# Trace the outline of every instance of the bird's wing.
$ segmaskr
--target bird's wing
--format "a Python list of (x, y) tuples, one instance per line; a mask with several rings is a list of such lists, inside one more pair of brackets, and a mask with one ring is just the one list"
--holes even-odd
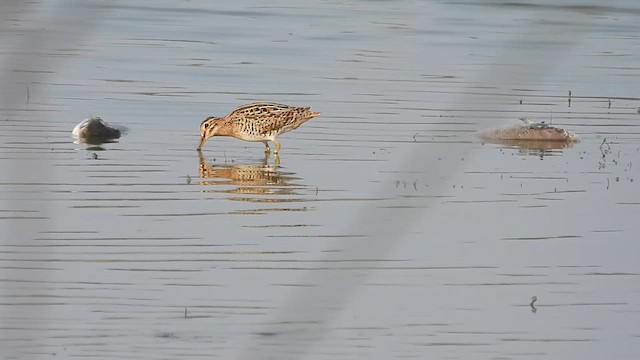
[(295, 109), (295, 107), (277, 103), (259, 102), (261, 103), (254, 103), (245, 105), (238, 108), (232, 112), (226, 117), (242, 117), (246, 118), (259, 119), (272, 117), (285, 112)]
[(273, 114), (268, 120), (264, 122), (263, 129), (262, 133), (268, 133), (274, 131), (282, 132), (283, 131), (288, 131), (296, 128), (308, 119), (302, 115), (310, 108), (296, 108), (292, 107)]

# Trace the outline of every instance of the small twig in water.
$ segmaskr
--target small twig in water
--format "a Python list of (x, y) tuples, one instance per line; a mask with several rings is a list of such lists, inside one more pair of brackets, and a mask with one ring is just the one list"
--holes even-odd
[(607, 147), (606, 151), (608, 152), (610, 150), (610, 146), (606, 139), (607, 138), (604, 138), (600, 146), (600, 150), (603, 152), (603, 156), (605, 151), (604, 149), (604, 145), (608, 146)]
[(187, 318), (188, 317), (187, 314), (187, 309), (185, 306), (184, 313), (184, 317)]
[(537, 296), (533, 296), (531, 299), (531, 301), (529, 305), (530, 305), (531, 309), (531, 311), (535, 313), (537, 310), (537, 309), (534, 304), (537, 300)]

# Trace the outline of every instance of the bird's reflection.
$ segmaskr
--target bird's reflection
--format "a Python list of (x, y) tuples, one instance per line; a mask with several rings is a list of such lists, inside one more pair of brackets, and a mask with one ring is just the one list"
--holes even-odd
[[(256, 195), (252, 197), (246, 197), (234, 199), (252, 202), (287, 202), (296, 201), (296, 199), (278, 197), (278, 195), (300, 195), (305, 186), (295, 182), (299, 180), (292, 172), (281, 171), (278, 164), (268, 164), (268, 154), (259, 164), (228, 164), (214, 165), (207, 161), (201, 152), (198, 152), (199, 162), (200, 185), (207, 186), (206, 192), (227, 193), (231, 194)], [(263, 195), (275, 195), (271, 199)]]

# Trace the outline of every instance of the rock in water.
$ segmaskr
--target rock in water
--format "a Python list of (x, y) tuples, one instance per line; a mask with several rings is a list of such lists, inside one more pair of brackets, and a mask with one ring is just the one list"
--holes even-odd
[(539, 123), (532, 122), (524, 119), (520, 119), (526, 124), (519, 126), (511, 126), (487, 130), (479, 133), (479, 137), (486, 140), (501, 141), (513, 140), (524, 141), (546, 141), (569, 142), (577, 142), (581, 139), (574, 133), (558, 127), (547, 124), (543, 122)]
[(120, 138), (121, 134), (120, 130), (110, 125), (98, 117), (91, 117), (82, 121), (74, 127), (72, 133), (75, 138), (82, 142), (90, 144), (99, 144)]

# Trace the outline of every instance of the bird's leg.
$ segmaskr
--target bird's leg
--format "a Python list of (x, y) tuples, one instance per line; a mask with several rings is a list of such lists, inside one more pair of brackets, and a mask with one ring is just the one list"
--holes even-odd
[(276, 148), (274, 154), (278, 154), (280, 150), (281, 146), (281, 145), (277, 140), (273, 140), (274, 144), (275, 142)]
[(278, 154), (276, 153), (274, 153), (274, 164), (275, 166), (279, 166), (280, 164), (280, 158)]
[(267, 141), (262, 142), (265, 144), (265, 153), (268, 154), (270, 153), (270, 149), (269, 145)]

